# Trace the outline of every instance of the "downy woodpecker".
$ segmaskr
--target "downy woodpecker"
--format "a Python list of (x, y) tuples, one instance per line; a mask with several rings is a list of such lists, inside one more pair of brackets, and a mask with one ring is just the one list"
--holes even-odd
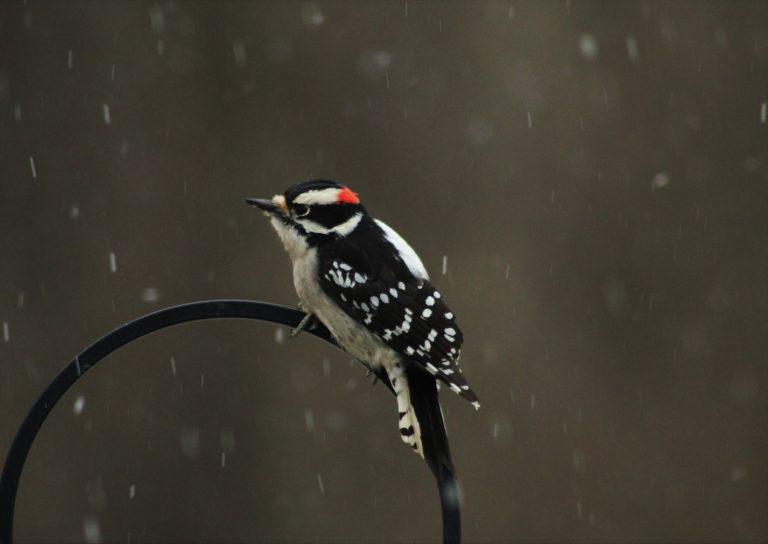
[(245, 201), (265, 211), (292, 261), (294, 285), (307, 316), (295, 331), (294, 336), (314, 318), (323, 323), (346, 351), (373, 371), (389, 380), (397, 399), (400, 432), (402, 439), (424, 458), (440, 481), (446, 470), (454, 474), (438, 396), (438, 379), (479, 409), (478, 398), (468, 385), (458, 365), (463, 336), (441, 294), (430, 282), (423, 263), (408, 243), (391, 227), (369, 215), (354, 191), (331, 180), (310, 180), (296, 185), (269, 200), (249, 198)]

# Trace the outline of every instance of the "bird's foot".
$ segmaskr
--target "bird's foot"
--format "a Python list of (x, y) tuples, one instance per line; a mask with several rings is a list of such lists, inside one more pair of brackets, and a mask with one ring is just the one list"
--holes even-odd
[(369, 367), (366, 374), (366, 377), (370, 377), (373, 376), (371, 385), (376, 385), (376, 382), (377, 384), (379, 378), (378, 377)]
[(298, 326), (291, 330), (290, 335), (291, 338), (295, 337), (301, 332), (306, 329), (312, 328), (315, 324), (315, 317), (312, 313), (307, 313), (298, 325)]

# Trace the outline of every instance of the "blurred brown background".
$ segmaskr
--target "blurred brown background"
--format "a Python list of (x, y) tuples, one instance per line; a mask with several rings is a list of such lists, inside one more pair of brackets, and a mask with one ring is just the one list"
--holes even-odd
[[(768, 537), (768, 411), (768, 220), (768, 2), (539, 2), (4, 2), (0, 11), (0, 457), (37, 395), (75, 353), (117, 325), (164, 306), (209, 298), (254, 298), (295, 305), (288, 260), (264, 219), (241, 201), (246, 196), (267, 197), (307, 177), (335, 177), (359, 192), (371, 211), (398, 229), (419, 252), (465, 329), (464, 369), (484, 404), (478, 413), (452, 394), (442, 396), (463, 493), (466, 541), (765, 541)], [(182, 326), (143, 339), (112, 355), (70, 391), (45, 424), (23, 472), (16, 518), (17, 541), (429, 541), (441, 535), (437, 496), (427, 467), (399, 441), (393, 400), (343, 354), (306, 336), (289, 341), (275, 325), (223, 320)]]

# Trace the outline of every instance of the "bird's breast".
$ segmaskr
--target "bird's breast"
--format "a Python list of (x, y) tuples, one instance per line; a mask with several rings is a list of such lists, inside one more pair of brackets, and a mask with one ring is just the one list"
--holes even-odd
[(284, 223), (282, 219), (273, 215), (270, 220), (273, 227), (277, 233), (284, 247), (295, 266), (296, 261), (305, 257), (308, 251), (309, 247), (304, 237), (300, 235), (296, 229)]
[(293, 272), (295, 289), (306, 310), (316, 316), (329, 330), (332, 334), (350, 355), (371, 367), (388, 366), (398, 359), (396, 353), (389, 348), (377, 337), (365, 327), (354, 320), (348, 315), (326, 295), (317, 279), (315, 248), (310, 248), (305, 255), (293, 261)]

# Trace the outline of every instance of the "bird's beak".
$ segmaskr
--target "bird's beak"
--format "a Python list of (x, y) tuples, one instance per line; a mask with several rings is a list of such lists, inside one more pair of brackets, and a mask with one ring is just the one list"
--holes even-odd
[(245, 202), (251, 205), (259, 208), (267, 212), (276, 212), (279, 210), (279, 206), (272, 200), (251, 198), (246, 198)]

